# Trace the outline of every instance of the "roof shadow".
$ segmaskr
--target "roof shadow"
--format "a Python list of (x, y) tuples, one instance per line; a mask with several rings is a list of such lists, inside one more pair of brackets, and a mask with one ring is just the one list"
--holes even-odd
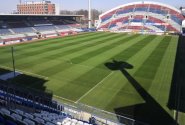
[[(123, 107), (116, 108), (114, 109), (116, 114), (121, 115), (128, 114), (128, 116), (132, 116), (132, 118), (138, 121), (141, 121), (148, 124), (153, 125), (177, 125), (176, 121), (166, 112), (163, 108), (141, 85), (136, 79), (127, 72), (127, 69), (132, 69), (135, 67), (130, 64), (126, 62), (113, 60), (114, 61), (105, 63), (105, 66), (109, 69), (113, 71), (121, 71), (123, 75), (123, 77), (126, 77), (129, 82), (135, 89), (139, 94), (145, 101), (145, 103), (132, 105), (131, 106)], [(122, 123), (124, 123), (124, 119), (117, 118)], [(136, 121), (135, 125), (139, 125), (141, 123), (137, 122)]]

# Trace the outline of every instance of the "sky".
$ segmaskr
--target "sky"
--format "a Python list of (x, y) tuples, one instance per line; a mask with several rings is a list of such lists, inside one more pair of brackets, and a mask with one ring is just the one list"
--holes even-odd
[[(102, 11), (106, 11), (111, 9), (117, 6), (131, 2), (140, 1), (142, 0), (91, 0), (92, 2), (92, 7), (93, 9), (97, 9)], [(88, 7), (88, 0), (50, 0), (53, 1), (51, 2), (61, 6), (59, 7), (63, 10), (70, 10), (87, 9)], [(9, 13), (16, 9), (16, 5), (18, 4), (20, 0), (2, 0), (2, 1), (0, 5), (0, 13)], [(184, 6), (185, 8), (185, 0), (153, 0), (151, 1), (159, 2), (171, 5), (178, 8), (181, 6)], [(21, 0), (24, 1), (42, 1), (40, 0)], [(152, 0), (148, 0), (146, 1), (150, 1)]]

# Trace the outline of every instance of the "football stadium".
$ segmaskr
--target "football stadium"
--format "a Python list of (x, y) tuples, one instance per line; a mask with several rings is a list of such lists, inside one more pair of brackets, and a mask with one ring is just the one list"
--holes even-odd
[[(0, 14), (0, 116), (0, 125), (185, 125), (185, 22), (185, 16), (182, 10), (167, 4), (149, 1), (134, 2), (123, 4), (107, 11), (99, 15), (98, 26), (92, 28), (91, 9), (91, 1), (89, 0), (88, 20), (87, 21), (89, 27), (84, 28), (82, 21), (85, 15), (67, 15), (43, 14), (43, 11), (38, 14), (27, 14), (23, 10), (15, 14)], [(44, 7), (51, 4), (49, 1), (44, 1)], [(27, 5), (33, 4), (32, 2), (25, 4), (23, 8)], [(33, 5), (39, 4), (43, 4), (38, 2)]]

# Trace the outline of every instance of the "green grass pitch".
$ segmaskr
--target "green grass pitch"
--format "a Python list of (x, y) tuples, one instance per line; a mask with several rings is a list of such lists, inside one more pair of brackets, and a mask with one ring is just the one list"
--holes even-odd
[[(32, 81), (29, 83), (25, 82), (23, 78), (16, 78), (20, 86), (31, 87), (43, 91), (46, 89), (52, 90), (56, 99), (57, 96), (61, 97), (66, 101), (77, 102), (82, 103), (108, 111), (112, 112), (121, 113), (127, 116), (134, 118), (133, 114), (134, 112), (133, 107), (147, 107), (153, 101), (157, 104), (153, 106), (163, 107), (161, 110), (163, 110), (173, 118), (173, 112), (169, 110), (167, 106), (172, 77), (177, 45), (178, 37), (174, 36), (164, 36), (127, 34), (105, 33), (96, 32), (94, 33), (88, 33), (74, 36), (45, 40), (26, 44), (14, 45), (15, 53), (15, 65), (16, 69), (30, 75), (40, 76), (46, 78), (47, 82), (42, 84)], [(0, 48), (0, 63), (1, 67), (12, 67), (10, 46)], [(130, 75), (125, 77), (125, 74), (119, 70), (111, 70), (104, 64), (113, 62), (113, 60), (125, 62), (133, 66), (131, 69), (124, 69)], [(151, 97), (145, 97), (128, 80), (130, 77), (142, 87)], [(150, 114), (151, 111), (145, 111)], [(138, 116), (137, 119), (142, 120)], [(130, 111), (126, 110), (130, 108)]]

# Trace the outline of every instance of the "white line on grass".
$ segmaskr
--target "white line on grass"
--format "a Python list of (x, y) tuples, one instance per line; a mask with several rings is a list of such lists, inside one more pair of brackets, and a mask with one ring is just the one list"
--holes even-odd
[(115, 72), (112, 72), (105, 77), (98, 83), (92, 88), (82, 96), (74, 103), (77, 103), (83, 98), (96, 88), (96, 87), (102, 83), (110, 76)]
[(65, 100), (71, 102), (75, 103), (76, 102), (69, 99), (65, 98), (55, 95), (53, 95), (54, 97)]
[(67, 63), (69, 63), (73, 65), (77, 65), (82, 67), (93, 68), (95, 67), (85, 65), (74, 63), (73, 63), (71, 59), (63, 58), (62, 60), (66, 62)]
[[(15, 70), (19, 72), (22, 73), (20, 72), (30, 75), (37, 76), (41, 78), (45, 78), (43, 79), (48, 80), (48, 77), (37, 74), (25, 71), (17, 69)], [(10, 67), (0, 65), (1, 68), (6, 68), (4, 69), (12, 70), (12, 68)]]

